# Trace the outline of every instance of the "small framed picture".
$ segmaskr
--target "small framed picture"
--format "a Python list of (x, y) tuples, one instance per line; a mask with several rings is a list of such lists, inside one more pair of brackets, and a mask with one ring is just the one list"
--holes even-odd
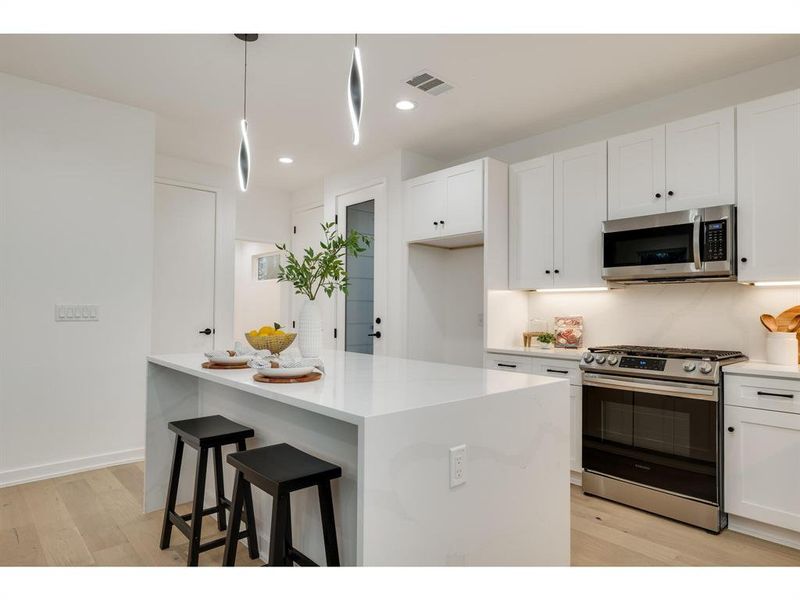
[(253, 275), (255, 280), (262, 281), (274, 280), (278, 278), (278, 270), (280, 263), (280, 252), (271, 252), (253, 256)]
[(555, 348), (578, 348), (582, 346), (583, 330), (583, 316), (568, 316), (566, 317), (556, 317), (555, 322), (554, 333), (556, 338), (555, 343)]

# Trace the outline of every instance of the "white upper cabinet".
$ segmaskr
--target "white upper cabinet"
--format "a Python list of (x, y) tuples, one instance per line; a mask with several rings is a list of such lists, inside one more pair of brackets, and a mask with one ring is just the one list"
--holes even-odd
[(517, 289), (533, 289), (554, 286), (553, 171), (553, 154), (540, 158), (511, 165), (509, 169), (509, 273), (510, 287)]
[(734, 107), (724, 109), (666, 124), (666, 212), (722, 205), (735, 203), (735, 156)]
[(660, 126), (613, 138), (608, 140), (608, 219), (631, 217), (666, 212), (665, 189), (665, 126)]
[(746, 282), (800, 280), (800, 90), (784, 93), (737, 106), (738, 204), (738, 253), (739, 259), (738, 280)]
[(554, 191), (554, 286), (558, 288), (593, 287), (606, 285), (601, 277), (602, 263), (602, 243), (601, 222), (607, 218), (607, 166), (606, 141), (579, 147), (555, 154), (553, 183)]
[(406, 210), (406, 241), (434, 241), (456, 236), (470, 235), (473, 242), (483, 233), (484, 187), (484, 173), (485, 161), (482, 159), (405, 181), (404, 186), (404, 194)]

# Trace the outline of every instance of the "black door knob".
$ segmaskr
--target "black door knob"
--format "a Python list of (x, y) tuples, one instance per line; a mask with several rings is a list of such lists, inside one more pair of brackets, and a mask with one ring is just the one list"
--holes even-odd
[(378, 331), (377, 332), (369, 334), (367, 335), (371, 337), (381, 338), (381, 333), (382, 332)]
[(743, 263), (746, 263), (747, 262), (747, 258), (745, 257), (743, 257), (739, 260)]
[(211, 328), (207, 328), (205, 329), (198, 332), (198, 333), (206, 335), (211, 335), (213, 331), (212, 330)]
[(377, 324), (381, 324), (382, 321), (380, 317), (378, 317), (375, 319), (375, 323)]
[(734, 432), (735, 430), (735, 428), (731, 426), (730, 426), (726, 429), (730, 432)]
[(656, 193), (655, 196), (657, 198), (661, 198), (661, 193)]
[(668, 196), (672, 196), (674, 195), (673, 191), (668, 191)]

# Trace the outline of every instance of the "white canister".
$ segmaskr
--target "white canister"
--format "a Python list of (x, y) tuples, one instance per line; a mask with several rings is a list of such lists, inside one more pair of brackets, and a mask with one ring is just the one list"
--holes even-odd
[(796, 333), (782, 332), (767, 332), (766, 349), (766, 358), (768, 363), (779, 365), (789, 365), (796, 366), (798, 363), (798, 341)]

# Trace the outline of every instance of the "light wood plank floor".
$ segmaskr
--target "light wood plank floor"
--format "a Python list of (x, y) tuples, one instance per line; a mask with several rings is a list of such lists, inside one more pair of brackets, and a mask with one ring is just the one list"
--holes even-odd
[[(106, 468), (28, 484), (0, 489), (0, 565), (54, 565), (185, 566), (188, 542), (178, 531), (173, 532), (173, 547), (164, 551), (158, 549), (162, 512), (141, 514), (143, 463)], [(716, 536), (694, 528), (610, 502), (586, 496), (572, 486), (572, 564), (581, 566), (708, 565), (800, 566), (800, 551), (729, 531)], [(222, 547), (200, 555), (200, 565), (220, 565)], [(203, 524), (204, 540), (219, 536), (215, 521), (206, 516)], [(259, 565), (261, 561), (250, 561), (243, 546), (237, 556), (237, 565)], [(180, 512), (189, 512), (190, 507), (184, 504)]]

